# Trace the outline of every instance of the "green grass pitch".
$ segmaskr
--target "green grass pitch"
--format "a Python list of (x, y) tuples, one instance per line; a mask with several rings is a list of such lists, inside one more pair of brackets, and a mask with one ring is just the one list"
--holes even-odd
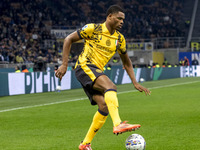
[[(185, 78), (145, 82), (141, 84), (147, 87), (152, 91), (151, 96), (148, 96), (135, 90), (132, 84), (120, 85), (118, 87), (119, 111), (122, 120), (127, 120), (131, 123), (136, 123), (141, 124), (141, 128), (134, 132), (128, 132), (117, 136), (112, 133), (113, 126), (110, 116), (107, 120), (103, 127), (97, 134), (92, 142), (92, 148), (95, 150), (125, 150), (125, 141), (127, 137), (133, 133), (141, 134), (146, 139), (146, 150), (200, 150), (200, 77), (196, 78)], [(91, 106), (82, 89), (76, 89), (74, 90), (63, 91), (59, 93), (54, 92), (0, 97), (0, 150), (77, 150), (80, 143), (83, 139), (91, 123), (93, 116), (97, 109), (97, 106)]]

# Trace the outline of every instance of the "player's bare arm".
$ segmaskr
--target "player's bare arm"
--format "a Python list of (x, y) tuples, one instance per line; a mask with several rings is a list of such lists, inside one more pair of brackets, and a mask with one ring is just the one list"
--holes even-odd
[(58, 77), (61, 81), (62, 78), (65, 74), (67, 70), (68, 63), (68, 59), (72, 43), (76, 42), (76, 41), (80, 40), (80, 36), (79, 38), (77, 31), (76, 31), (72, 33), (65, 38), (63, 46), (63, 53), (62, 60), (62, 64), (58, 69), (55, 74), (57, 78)]
[(134, 86), (138, 91), (142, 92), (144, 91), (146, 95), (150, 95), (151, 91), (150, 91), (146, 88), (139, 84), (136, 80), (134, 72), (131, 61), (127, 53), (125, 54), (120, 54), (121, 59), (123, 63), (123, 65), (131, 80)]

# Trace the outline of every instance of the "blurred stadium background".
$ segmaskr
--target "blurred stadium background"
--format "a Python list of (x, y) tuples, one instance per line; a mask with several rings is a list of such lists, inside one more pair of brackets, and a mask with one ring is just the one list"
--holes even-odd
[[(103, 22), (106, 18), (105, 13), (108, 7), (113, 4), (118, 4), (124, 8), (126, 16), (124, 27), (121, 31), (125, 36), (127, 43), (128, 52), (136, 72), (138, 82), (141, 77), (147, 80), (156, 80), (170, 78), (192, 76), (199, 76), (200, 50), (200, 2), (197, 0), (124, 0), (111, 1), (93, 0), (74, 0), (70, 1), (62, 0), (58, 1), (54, 0), (0, 0), (0, 65), (1, 85), (5, 85), (6, 89), (2, 86), (0, 95), (11, 95), (29, 93), (33, 93), (49, 91), (54, 91), (59, 82), (54, 76), (53, 72), (57, 69), (62, 62), (62, 53), (63, 39), (73, 31), (78, 29), (91, 22), (96, 23)], [(125, 74), (121, 67), (121, 62), (117, 53), (105, 68), (109, 77), (118, 84), (125, 83), (130, 83), (124, 79)], [(69, 69), (70, 78), (74, 78), (73, 71), (73, 67), (82, 49), (84, 41), (80, 41), (72, 45), (71, 52), (69, 59)], [(61, 83), (62, 89), (76, 88), (80, 86), (70, 82), (69, 84), (74, 84), (68, 86)], [(23, 75), (8, 74), (15, 71), (20, 72), (31, 72)], [(19, 78), (19, 83), (11, 84), (13, 77)], [(121, 81), (117, 81), (119, 72), (123, 72)], [(160, 77), (158, 73), (163, 73), (165, 77)], [(41, 89), (36, 85), (40, 86), (40, 82), (44, 85)], [(17, 88), (20, 84), (22, 89), (21, 91)], [(16, 87), (10, 91), (9, 87)], [(71, 80), (66, 77), (66, 81)], [(22, 84), (20, 80), (25, 80)]]
[[(200, 15), (200, 2), (197, 0), (124, 0), (126, 1), (118, 0), (116, 1), (112, 0), (108, 2), (100, 0), (74, 0), (70, 1), (60, 0), (61, 1), (53, 0), (33, 0), (29, 1), (25, 0), (1, 0), (0, 5), (0, 58), (1, 68), (9, 68), (15, 66), (11, 64), (19, 64), (20, 68), (24, 64), (26, 64), (28, 68), (33, 68), (35, 62), (41, 59), (49, 66), (53, 64), (60, 64), (61, 62), (62, 46), (63, 40), (69, 33), (82, 27), (88, 23), (97, 23), (105, 21), (105, 13), (108, 7), (112, 4), (118, 4), (124, 8), (126, 16), (124, 27), (121, 32), (125, 35), (127, 42), (127, 49), (128, 49), (134, 65), (141, 67), (155, 64), (156, 63), (162, 66), (166, 59), (167, 63), (173, 65), (179, 65), (179, 52), (199, 52), (200, 48), (199, 40), (200, 36)], [(82, 41), (73, 45), (71, 55), (69, 59), (71, 63), (75, 62), (79, 53), (82, 49), (83, 41)], [(200, 62), (199, 54), (197, 58)]]

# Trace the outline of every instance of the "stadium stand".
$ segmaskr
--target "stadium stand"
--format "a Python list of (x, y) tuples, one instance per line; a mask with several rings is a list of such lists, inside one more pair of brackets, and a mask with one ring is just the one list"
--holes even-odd
[(197, 11), (195, 19), (194, 27), (193, 32), (193, 35), (192, 33), (193, 37), (200, 37), (200, 2), (198, 2)]
[[(181, 19), (183, 12), (183, 4), (184, 0), (116, 0), (105, 1), (101, 0), (74, 0), (70, 1), (60, 0), (53, 0), (49, 1), (45, 0), (0, 0), (0, 51), (0, 61), (4, 63), (34, 63), (37, 57), (41, 56), (46, 63), (57, 63), (60, 59), (60, 52), (62, 48), (58, 46), (59, 44), (56, 40), (55, 36), (50, 34), (50, 30), (53, 28), (60, 29), (76, 29), (82, 27), (84, 24), (93, 22), (95, 23), (102, 22), (106, 17), (104, 13), (109, 6), (113, 4), (118, 4), (125, 9), (126, 18), (124, 26), (121, 32), (126, 36), (127, 41), (135, 39), (139, 40), (160, 37), (184, 37), (189, 27), (185, 24), (185, 20)], [(51, 47), (45, 45), (45, 40), (51, 40)], [(71, 61), (75, 62), (76, 55), (72, 53)]]

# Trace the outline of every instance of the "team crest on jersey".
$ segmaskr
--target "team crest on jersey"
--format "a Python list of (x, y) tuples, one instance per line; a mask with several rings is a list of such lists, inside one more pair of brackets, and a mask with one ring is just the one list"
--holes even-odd
[(107, 39), (106, 41), (106, 45), (109, 46), (111, 45), (111, 43), (110, 39)]
[(101, 73), (102, 73), (102, 70), (98, 69), (96, 69), (96, 72)]
[(86, 24), (83, 28), (82, 26), (82, 30), (83, 30), (89, 26), (87, 25)]

